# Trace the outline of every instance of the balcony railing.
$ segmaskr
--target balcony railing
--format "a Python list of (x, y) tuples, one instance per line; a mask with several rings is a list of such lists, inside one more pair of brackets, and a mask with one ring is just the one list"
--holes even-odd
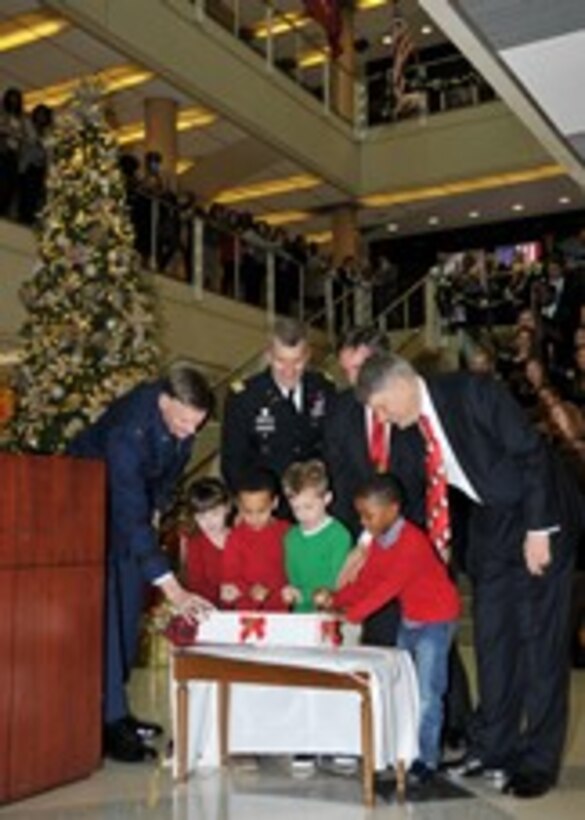
[(278, 71), (319, 101), (327, 112), (338, 116), (353, 126), (356, 134), (362, 134), (366, 127), (391, 123), (418, 115), (422, 120), (428, 116), (459, 108), (474, 106), (495, 99), (495, 93), (462, 55), (455, 54), (442, 59), (427, 61), (421, 59), (410, 62), (405, 71), (407, 100), (398, 105), (393, 93), (391, 63), (386, 70), (369, 73), (366, 65), (354, 73), (347, 70), (342, 61), (332, 59), (325, 37), (317, 25), (308, 26), (306, 16), (280, 10), (276, 2), (267, 0), (163, 0), (193, 24), (204, 25), (207, 20), (213, 21), (232, 34), (262, 59), (268, 72)]

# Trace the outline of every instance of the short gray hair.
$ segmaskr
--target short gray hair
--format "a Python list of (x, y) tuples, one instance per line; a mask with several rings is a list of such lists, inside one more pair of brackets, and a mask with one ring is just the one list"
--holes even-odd
[(356, 394), (361, 403), (367, 403), (371, 396), (392, 382), (398, 379), (412, 380), (417, 376), (416, 371), (408, 361), (391, 353), (376, 353), (369, 357), (360, 368), (356, 386)]
[(306, 327), (298, 320), (290, 317), (279, 317), (275, 323), (271, 335), (271, 342), (277, 341), (286, 347), (295, 347), (302, 343), (308, 343), (308, 335)]

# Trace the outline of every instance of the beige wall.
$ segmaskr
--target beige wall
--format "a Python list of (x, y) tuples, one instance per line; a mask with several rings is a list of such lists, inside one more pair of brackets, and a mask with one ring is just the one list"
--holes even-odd
[(550, 156), (519, 121), (514, 117), (502, 102), (493, 102), (470, 108), (434, 115), (424, 123), (414, 120), (370, 131), (361, 153), (361, 182), (362, 194), (415, 188), (536, 167), (551, 163)]

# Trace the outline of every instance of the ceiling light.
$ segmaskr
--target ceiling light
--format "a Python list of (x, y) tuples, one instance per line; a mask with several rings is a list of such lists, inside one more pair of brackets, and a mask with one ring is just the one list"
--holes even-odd
[(231, 204), (248, 200), (306, 190), (321, 185), (321, 179), (308, 174), (303, 174), (284, 178), (269, 180), (225, 190), (215, 197), (214, 201), (220, 204)]
[(189, 130), (196, 127), (202, 127), (211, 124), (217, 120), (217, 115), (198, 107), (193, 107), (186, 109), (180, 110), (177, 119), (177, 127), (178, 131), (182, 131)]
[(331, 242), (333, 237), (332, 231), (328, 230), (324, 231), (305, 234), (304, 238), (307, 243), (323, 244)]
[(298, 62), (298, 66), (302, 68), (307, 68), (321, 65), (329, 60), (329, 53), (324, 49), (315, 50), (307, 52), (299, 57)]
[(476, 210), (473, 210), (469, 212), (468, 215), (470, 219), (475, 219), (479, 218), (480, 214), (480, 212)]
[(386, 230), (390, 233), (396, 233), (399, 229), (399, 227), (397, 223), (388, 223), (386, 227)]
[(185, 173), (189, 170), (195, 165), (195, 161), (192, 159), (183, 158), (177, 160), (175, 168), (177, 175), (181, 175)]
[(281, 13), (269, 23), (263, 22), (254, 26), (253, 33), (254, 38), (265, 39), (270, 35), (275, 36), (288, 33), (294, 33), (294, 31), (307, 26), (311, 18), (299, 12), (291, 12), (287, 13)]
[(567, 196), (562, 196), (558, 199), (558, 203), (562, 205), (570, 204), (571, 202), (571, 198)]
[(290, 210), (288, 211), (283, 211), (258, 215), (257, 214), (256, 219), (264, 222), (272, 226), (277, 226), (305, 221), (311, 216), (310, 212)]
[(387, 4), (388, 0), (357, 0), (357, 9), (361, 11), (366, 10), (377, 8), (383, 6)]
[(392, 35), (390, 34), (384, 34), (381, 39), (381, 43), (386, 46), (391, 46), (393, 41)]
[(12, 50), (59, 34), (70, 26), (68, 21), (48, 11), (23, 14), (13, 17), (0, 24), (0, 52)]
[(428, 36), (433, 33), (433, 27), (427, 24), (422, 26), (420, 30), (422, 35), (427, 36)]
[(511, 210), (515, 212), (521, 212), (525, 210), (525, 206), (521, 203), (516, 203), (511, 206)]
[(431, 216), (428, 218), (428, 222), (429, 226), (435, 226), (439, 224), (440, 220), (438, 216)]
[[(179, 111), (177, 119), (177, 130), (180, 132), (207, 126), (212, 124), (217, 120), (217, 116), (201, 108), (194, 107)], [(145, 123), (142, 121), (137, 121), (120, 126), (114, 131), (119, 145), (127, 145), (133, 143), (140, 142), (145, 139), (146, 131)]]
[(559, 165), (551, 164), (531, 169), (451, 182), (438, 185), (397, 191), (366, 196), (361, 199), (361, 204), (367, 207), (386, 207), (394, 205), (446, 197), (466, 193), (503, 187), (510, 185), (532, 182), (554, 177), (566, 175), (565, 169)]
[(25, 109), (31, 109), (40, 104), (45, 104), (51, 107), (58, 107), (66, 103), (72, 96), (82, 82), (91, 80), (102, 86), (105, 94), (109, 94), (142, 84), (152, 79), (153, 73), (132, 64), (123, 64), (100, 71), (93, 75), (81, 76), (49, 86), (35, 89), (24, 94)]

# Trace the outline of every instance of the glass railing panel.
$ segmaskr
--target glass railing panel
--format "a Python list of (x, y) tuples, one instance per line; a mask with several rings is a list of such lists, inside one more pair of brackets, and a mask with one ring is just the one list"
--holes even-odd
[(394, 92), (391, 65), (385, 70), (367, 74), (364, 80), (366, 98), (367, 120), (370, 126), (381, 125), (419, 116), (424, 117), (460, 108), (472, 107), (496, 99), (496, 95), (492, 88), (466, 60), (462, 55), (453, 55), (439, 60), (417, 63), (408, 67), (405, 72), (406, 84), (405, 99), (398, 100)]

